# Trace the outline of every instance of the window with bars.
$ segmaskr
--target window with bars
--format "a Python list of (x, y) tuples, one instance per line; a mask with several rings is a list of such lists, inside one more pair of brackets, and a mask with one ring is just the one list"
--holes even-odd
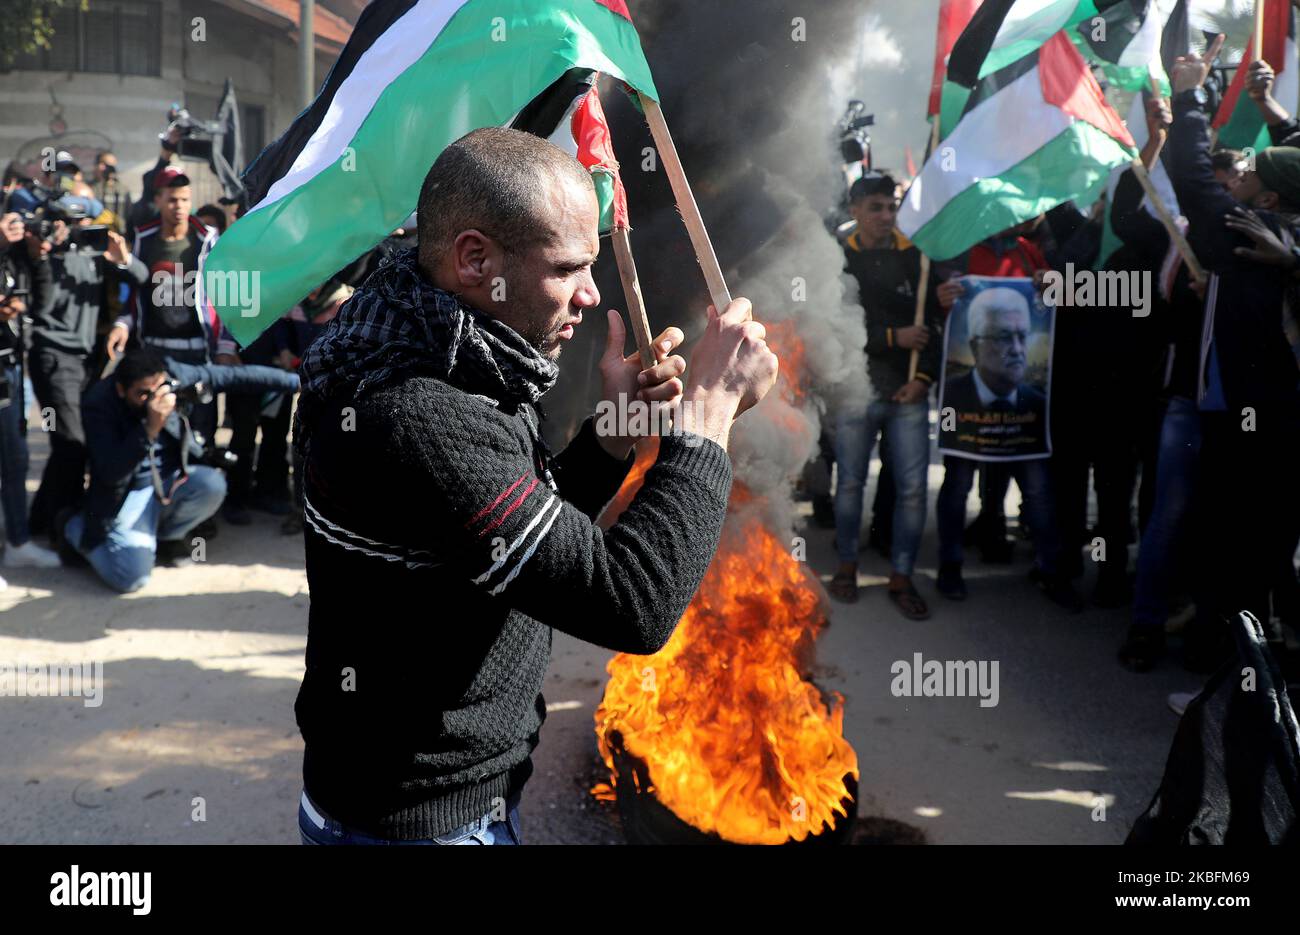
[(50, 48), (20, 56), (15, 64), (17, 68), (26, 69), (152, 76), (160, 76), (162, 4), (156, 0), (91, 0), (88, 9), (58, 8), (52, 16), (54, 31)]

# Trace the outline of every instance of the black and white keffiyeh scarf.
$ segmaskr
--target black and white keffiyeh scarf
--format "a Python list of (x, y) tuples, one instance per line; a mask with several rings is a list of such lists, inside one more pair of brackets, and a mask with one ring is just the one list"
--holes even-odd
[[(411, 374), (430, 376), (511, 407), (526, 403), (534, 407), (558, 379), (558, 367), (510, 327), (461, 302), (457, 296), (432, 285), (420, 275), (414, 249), (396, 253), (387, 258), (345, 305), (304, 355), (300, 369), (302, 388), (300, 408), (336, 397), (357, 400)], [(300, 452), (305, 450), (305, 438), (301, 438), (302, 419), (294, 436)]]

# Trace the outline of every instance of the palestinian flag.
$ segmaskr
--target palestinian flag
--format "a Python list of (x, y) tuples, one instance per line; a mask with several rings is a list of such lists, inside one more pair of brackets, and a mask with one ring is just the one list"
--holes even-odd
[(1244, 92), (1248, 64), (1261, 57), (1271, 65), (1276, 75), (1272, 96), (1290, 112), (1295, 112), (1300, 94), (1300, 64), (1297, 60), (1295, 16), (1290, 0), (1259, 0), (1265, 3), (1263, 27), (1263, 55), (1255, 54), (1253, 36), (1248, 44), (1241, 64), (1237, 69), (1212, 124), (1218, 131), (1217, 146), (1239, 149), (1251, 148), (1257, 152), (1271, 145), (1269, 134), (1257, 107)]
[[(1072, 199), (1084, 204), (1098, 196), (1113, 167), (1132, 160), (1136, 153), (1132, 136), (1105, 99), (1087, 64), (1064, 31), (1058, 31), (1036, 50), (981, 80), (973, 91), (962, 118), (941, 146), (932, 154), (904, 198), (897, 225), (926, 255), (939, 260), (954, 257), (986, 238)], [(997, 0), (986, 0), (982, 11)]]
[(1185, 33), (1187, 26), (1186, 0), (1119, 0), (1100, 9), (1096, 17), (1080, 22), (1071, 33), (1071, 37), (1087, 60), (1098, 66), (1109, 85), (1131, 91), (1149, 90), (1153, 79), (1159, 83), (1163, 94), (1167, 96), (1170, 88), (1162, 55), (1166, 27), (1171, 25)]
[[(1189, 53), (1189, 26), (1186, 0), (1179, 0), (1165, 24), (1160, 50), (1162, 67), (1166, 75), (1177, 58)], [(1172, 184), (1164, 165), (1166, 150), (1149, 170), (1149, 177), (1165, 205), (1177, 219), (1181, 213)], [(1139, 150), (1146, 145), (1148, 138), (1146, 123), (1146, 95), (1138, 92), (1133, 96), (1126, 123)], [(1109, 207), (1104, 214), (1102, 238), (1095, 269), (1101, 269), (1122, 243), (1111, 226), (1111, 217)], [(1128, 167), (1121, 166), (1112, 171), (1106, 194), (1108, 207), (1122, 174)], [(1148, 198), (1144, 198), (1142, 206), (1152, 216), (1158, 218), (1158, 214)]]
[(517, 116), (511, 126), (543, 137), (571, 154), (592, 173), (600, 207), (600, 231), (603, 235), (616, 228), (630, 229), (626, 194), (618, 172), (619, 166), (613, 152), (612, 139), (596, 87), (600, 73), (575, 68), (564, 75)]
[(932, 119), (940, 119), (941, 138), (945, 127), (951, 129), (962, 110), (969, 95), (969, 90), (947, 80), (946, 76), (949, 56), (956, 42), (981, 4), (981, 0), (941, 0), (938, 16), (935, 55), (927, 114)]
[(984, 0), (969, 17), (967, 25), (951, 48), (947, 66), (947, 80), (941, 95), (940, 139), (946, 139), (965, 110), (971, 91), (983, 80), (1033, 54), (1061, 30), (1073, 31), (1087, 22), (1095, 21), (1114, 5), (1129, 8), (1132, 0)]
[(447, 145), (475, 128), (510, 125), (519, 112), (574, 67), (610, 74), (653, 100), (658, 96), (624, 0), (374, 0), (366, 8), (317, 97), (280, 138), (262, 153), (245, 175), (251, 210), (223, 235), (203, 266), (207, 297), (236, 339), (245, 346), (317, 285), (373, 247), (412, 213), (427, 170)]
[(948, 79), (964, 87), (973, 88), (986, 77), (1018, 62), (1038, 50), (1062, 30), (1073, 30), (1085, 21), (1101, 16), (1109, 7), (1122, 3), (1128, 5), (1132, 0), (985, 0), (971, 18), (966, 28), (953, 46), (948, 65)]

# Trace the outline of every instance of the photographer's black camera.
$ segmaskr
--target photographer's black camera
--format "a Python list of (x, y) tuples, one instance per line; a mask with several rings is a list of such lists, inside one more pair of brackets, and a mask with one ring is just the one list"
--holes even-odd
[(90, 217), (83, 200), (70, 196), (61, 196), (56, 198), (48, 198), (37, 209), (23, 213), (23, 221), (25, 229), (42, 240), (49, 241), (53, 238), (55, 221), (63, 221), (69, 228), (68, 237), (55, 249), (74, 249), (93, 254), (103, 253), (109, 246), (108, 227), (104, 225), (82, 225), (78, 222)]
[[(177, 396), (177, 409), (188, 419), (196, 405), (207, 405), (215, 398), (211, 388), (202, 382), (186, 383), (170, 378), (154, 389), (154, 396), (170, 392)], [(232, 469), (238, 462), (238, 456), (227, 449), (208, 444), (203, 435), (188, 428), (187, 420), (187, 429), (196, 443), (202, 448), (202, 454), (191, 456), (189, 463), (227, 470)]]
[[(174, 103), (168, 113), (168, 126), (159, 137), (163, 148), (173, 151), (183, 159), (206, 162), (211, 162), (214, 149), (214, 135), (220, 131), (220, 125), (213, 121), (204, 121), (194, 118), (187, 109)], [(169, 142), (169, 134), (174, 130), (179, 134), (179, 140), (173, 144)]]
[(837, 124), (837, 131), (842, 161), (846, 163), (870, 162), (870, 152), (871, 138), (867, 128), (874, 125), (874, 115), (865, 113), (866, 106), (863, 101), (854, 99), (850, 101), (843, 116)]
[(188, 412), (195, 404), (206, 404), (211, 402), (215, 396), (203, 382), (191, 383), (187, 384), (170, 378), (155, 389), (155, 394), (172, 393), (177, 396), (177, 406)]

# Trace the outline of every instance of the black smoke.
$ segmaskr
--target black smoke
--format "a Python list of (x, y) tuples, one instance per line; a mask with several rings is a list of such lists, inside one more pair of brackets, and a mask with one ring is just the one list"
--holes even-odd
[[(855, 295), (845, 293), (839, 248), (823, 223), (842, 195), (835, 122), (850, 96), (863, 97), (872, 109), (870, 88), (852, 88), (852, 75), (861, 52), (863, 23), (870, 3), (827, 0), (804, 4), (763, 0), (645, 0), (631, 7), (672, 134), (733, 295), (750, 297), (759, 320), (775, 322), (794, 317), (805, 343), (813, 380), (825, 394), (845, 385), (859, 387), (863, 330)], [(644, 151), (654, 145), (643, 117), (608, 79), (600, 88), (629, 200), (633, 247), (653, 331), (675, 323), (690, 335), (702, 325), (709, 297), (663, 170), (643, 171)], [(599, 393), (599, 376), (587, 374), (605, 344), (604, 307), (626, 308), (611, 249), (604, 244), (596, 273), (603, 305), (579, 330), (585, 334), (564, 352), (562, 384), (553, 395), (569, 402), (551, 427), (557, 435), (570, 433)], [(759, 486), (771, 484), (791, 468), (785, 417), (778, 431), (764, 432), (759, 418), (748, 419), (751, 438), (750, 461), (762, 460), (783, 433), (786, 456), (776, 459)], [(805, 281), (806, 301), (794, 301), (796, 278)], [(818, 406), (811, 405), (807, 414), (814, 440)], [(744, 444), (737, 448), (737, 461), (747, 458)]]

